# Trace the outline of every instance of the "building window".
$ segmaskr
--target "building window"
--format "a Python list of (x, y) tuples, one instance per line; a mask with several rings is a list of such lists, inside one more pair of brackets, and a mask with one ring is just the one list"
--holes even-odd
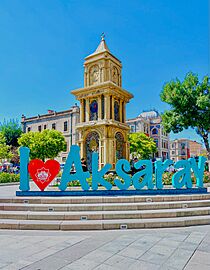
[(31, 131), (31, 127), (28, 127), (27, 130), (27, 132), (30, 132)]
[(153, 128), (152, 133), (153, 135), (158, 134), (158, 129), (157, 128)]
[(131, 133), (134, 133), (135, 131), (135, 125), (131, 125), (130, 128)]
[(85, 148), (86, 153), (86, 157), (88, 169), (90, 171), (92, 171), (92, 153), (94, 152), (98, 152), (99, 150), (99, 138), (100, 138), (98, 133), (94, 131), (91, 131), (87, 136), (85, 141), (85, 145), (86, 149)]
[(175, 151), (172, 151), (172, 155), (176, 154), (175, 153)]
[(66, 162), (66, 157), (62, 157), (62, 162)]
[(68, 129), (68, 122), (66, 120), (64, 123), (64, 131), (67, 131)]
[(52, 129), (56, 130), (54, 129), (56, 129), (56, 124), (54, 122), (52, 125)]
[(156, 146), (158, 149), (158, 139), (154, 139), (155, 144), (156, 142)]
[(47, 127), (47, 126), (45, 123), (44, 127), (44, 131)]
[(41, 132), (41, 126), (42, 125), (38, 126), (38, 131)]
[(186, 155), (186, 154), (185, 150), (181, 150), (181, 155)]
[(185, 143), (181, 143), (181, 149), (185, 149)]

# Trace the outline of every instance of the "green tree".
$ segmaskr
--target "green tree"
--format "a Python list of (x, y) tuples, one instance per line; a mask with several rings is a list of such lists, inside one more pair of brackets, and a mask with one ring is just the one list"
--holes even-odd
[(30, 156), (32, 159), (39, 158), (37, 159), (42, 159), (43, 161), (48, 158), (52, 159), (58, 156), (59, 153), (66, 150), (66, 144), (65, 139), (61, 132), (60, 132), (56, 130), (45, 130), (41, 132), (31, 132), (23, 134), (21, 136), (18, 140), (19, 145), (28, 147), (30, 150)]
[(12, 154), (10, 150), (10, 145), (9, 147), (6, 143), (6, 139), (3, 133), (1, 131), (0, 133), (0, 157), (1, 161), (3, 159), (10, 159), (12, 158)]
[(130, 150), (131, 154), (135, 155), (140, 158), (143, 159), (148, 159), (150, 158), (152, 154), (157, 152), (157, 148), (155, 143), (154, 140), (143, 133), (139, 132), (135, 133), (133, 133), (129, 134), (129, 136)]
[(172, 109), (165, 111), (162, 117), (164, 128), (167, 132), (173, 131), (175, 133), (179, 132), (190, 127), (194, 129), (202, 138), (206, 148), (208, 155), (209, 160), (210, 158), (209, 138), (210, 126), (210, 78), (206, 75), (200, 83), (198, 76), (192, 73), (188, 73), (182, 82), (179, 79), (173, 80), (165, 84), (161, 93), (161, 100), (169, 104)]
[(21, 127), (18, 121), (19, 120), (10, 119), (9, 121), (5, 121), (2, 123), (0, 123), (0, 132), (2, 132), (6, 139), (6, 144), (15, 147), (19, 146), (18, 145), (18, 139), (22, 133)]

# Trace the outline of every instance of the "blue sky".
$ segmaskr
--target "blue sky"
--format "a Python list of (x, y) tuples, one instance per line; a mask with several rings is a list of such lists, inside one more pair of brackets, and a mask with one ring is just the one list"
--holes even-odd
[[(134, 98), (127, 107), (127, 117), (135, 117), (143, 110), (155, 108), (162, 112), (169, 107), (160, 101), (159, 95), (164, 83), (176, 77), (182, 79), (187, 72), (192, 71), (198, 74), (201, 78), (209, 72), (208, 11), (209, 13), (208, 0), (150, 0), (124, 1), (108, 0), (104, 1), (40, 0), (0, 0), (0, 95), (0, 120), (12, 118), (20, 118), (22, 113), (29, 116), (46, 113), (47, 109), (66, 110), (76, 102), (70, 91), (83, 86), (83, 63), (84, 57), (93, 52), (100, 41), (101, 32), (106, 32), (106, 41), (111, 52), (121, 60), (123, 65), (123, 87), (134, 94)], [(197, 137), (193, 130), (172, 137), (185, 137), (193, 139)]]

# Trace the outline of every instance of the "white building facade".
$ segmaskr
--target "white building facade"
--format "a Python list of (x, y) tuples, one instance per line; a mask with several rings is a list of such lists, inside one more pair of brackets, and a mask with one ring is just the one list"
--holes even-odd
[(60, 163), (64, 163), (66, 160), (71, 145), (76, 144), (77, 138), (76, 128), (75, 130), (76, 125), (79, 121), (80, 114), (79, 112), (79, 108), (76, 104), (69, 109), (69, 110), (58, 112), (50, 110), (49, 110), (47, 114), (30, 117), (27, 118), (25, 115), (22, 115), (22, 121), (21, 119), (22, 129), (24, 133), (31, 132), (29, 131), (35, 132), (39, 131), (40, 132), (46, 129), (50, 129), (48, 130), (54, 129), (59, 131), (64, 135), (67, 147), (67, 148), (66, 152), (61, 152), (57, 158), (56, 158)]
[(158, 151), (155, 155), (155, 157), (160, 158), (164, 160), (169, 158), (170, 156), (169, 143), (169, 135), (165, 132), (162, 123), (161, 125), (162, 120), (161, 117), (157, 111), (153, 110), (151, 111), (147, 111), (143, 112), (137, 117), (132, 119), (128, 119), (126, 122), (130, 127), (130, 131), (131, 133), (138, 132), (142, 132), (146, 134), (148, 136), (153, 138), (157, 146)]

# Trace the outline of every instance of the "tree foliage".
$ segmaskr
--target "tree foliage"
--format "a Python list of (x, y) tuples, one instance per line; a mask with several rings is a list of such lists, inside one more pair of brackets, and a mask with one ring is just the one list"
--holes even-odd
[(195, 129), (197, 133), (201, 136), (204, 142), (206, 149), (208, 153), (208, 157), (210, 158), (209, 139), (210, 125), (210, 78), (206, 75), (200, 83), (198, 76), (192, 73), (188, 73), (182, 82), (179, 79), (173, 80), (165, 84), (161, 93), (161, 100), (169, 104), (172, 109), (165, 111), (162, 117), (164, 128), (167, 132), (173, 131), (175, 133), (179, 132), (190, 127)]
[(9, 147), (6, 143), (6, 139), (3, 133), (1, 131), (0, 133), (0, 157), (1, 161), (3, 159), (8, 159), (12, 158), (12, 154), (10, 150), (10, 145)]
[(52, 159), (58, 156), (59, 153), (66, 150), (66, 144), (65, 139), (61, 132), (60, 132), (56, 130), (45, 130), (41, 132), (31, 132), (23, 134), (21, 136), (18, 140), (19, 145), (28, 147), (30, 150), (30, 156), (32, 159), (39, 158), (37, 159), (42, 159), (43, 161), (48, 158)]
[(9, 121), (5, 121), (2, 123), (0, 123), (0, 131), (2, 132), (6, 139), (6, 144), (15, 147), (19, 146), (18, 145), (18, 139), (22, 133), (21, 127), (18, 121), (19, 120), (10, 119)]
[(143, 133), (139, 132), (135, 133), (133, 133), (129, 134), (129, 136), (130, 150), (131, 154), (135, 155), (140, 158), (143, 159), (149, 159), (152, 154), (157, 152), (157, 148), (155, 143), (154, 140)]

